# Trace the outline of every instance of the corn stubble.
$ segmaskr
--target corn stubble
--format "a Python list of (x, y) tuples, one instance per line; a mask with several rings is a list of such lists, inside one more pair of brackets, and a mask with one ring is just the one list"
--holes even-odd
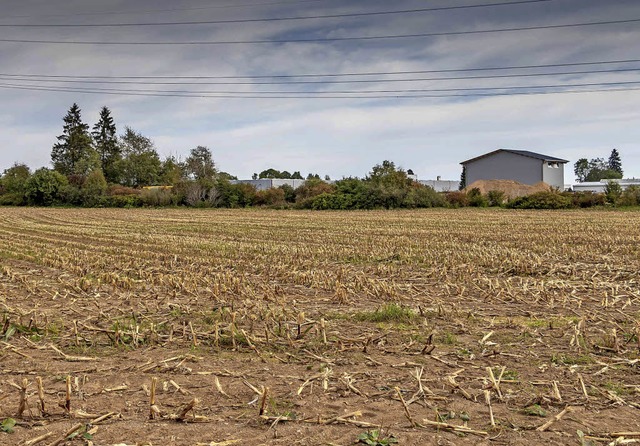
[[(319, 213), (279, 211), (0, 209), (0, 359), (15, 366), (2, 368), (0, 418), (15, 417), (25, 445), (56, 439), (52, 445), (81, 437), (88, 443), (101, 435), (113, 444), (136, 439), (118, 438), (111, 427), (123, 422), (189, 424), (254, 419), (257, 431), (278, 441), (282, 424), (305, 424), (325, 433), (367, 429), (391, 429), (402, 442), (433, 431), (472, 443), (479, 437), (532, 435), (532, 439), (562, 431), (585, 442), (622, 442), (640, 437), (631, 420), (624, 431), (600, 422), (598, 412), (607, 408), (618, 418), (640, 410), (640, 386), (636, 383), (640, 362), (640, 237), (634, 214), (622, 212), (522, 212), (478, 210)], [(231, 429), (227, 438), (195, 438), (183, 444), (250, 444), (250, 439)], [(527, 415), (535, 405), (550, 416), (543, 420)], [(349, 410), (339, 410), (334, 401), (348, 401)], [(107, 376), (128, 381), (107, 386)], [(575, 412), (594, 423), (579, 423)], [(385, 407), (378, 416), (370, 407)], [(48, 432), (30, 431), (39, 424)], [(118, 359), (113, 367), (105, 356)]]

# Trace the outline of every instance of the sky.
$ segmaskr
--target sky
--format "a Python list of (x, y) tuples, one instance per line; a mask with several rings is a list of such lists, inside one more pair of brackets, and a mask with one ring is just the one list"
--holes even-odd
[(640, 177), (640, 5), (637, 0), (309, 0), (171, 0), (103, 1), (81, 0), (0, 0), (0, 172), (19, 161), (35, 168), (49, 166), (51, 149), (62, 129), (62, 119), (74, 101), (81, 107), (83, 120), (92, 127), (102, 106), (110, 107), (120, 134), (126, 125), (152, 139), (160, 155), (183, 159), (198, 145), (209, 147), (219, 168), (243, 179), (268, 168), (341, 177), (366, 175), (374, 165), (387, 159), (425, 179), (460, 179), (460, 162), (499, 148), (528, 150), (566, 159), (565, 183), (574, 182), (573, 163), (580, 158), (608, 157), (614, 147), (620, 152), (626, 177)]

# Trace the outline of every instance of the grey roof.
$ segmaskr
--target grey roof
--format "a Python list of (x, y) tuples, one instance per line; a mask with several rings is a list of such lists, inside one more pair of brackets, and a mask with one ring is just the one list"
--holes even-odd
[(538, 153), (524, 150), (500, 149), (493, 151), (477, 157), (462, 162), (459, 164), (466, 164), (488, 156), (501, 152), (506, 152), (537, 159), (549, 162), (567, 163), (570, 161), (559, 158)]

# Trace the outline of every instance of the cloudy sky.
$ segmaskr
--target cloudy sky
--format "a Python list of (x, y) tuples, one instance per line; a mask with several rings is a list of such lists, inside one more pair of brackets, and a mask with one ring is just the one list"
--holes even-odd
[(63, 0), (0, 0), (0, 171), (19, 161), (34, 167), (49, 166), (51, 148), (62, 128), (62, 119), (72, 102), (80, 104), (85, 122), (94, 125), (101, 105), (109, 106), (120, 131), (129, 126), (154, 140), (159, 153), (183, 158), (197, 145), (209, 146), (219, 167), (244, 179), (266, 168), (327, 174), (334, 178), (365, 175), (373, 165), (389, 158), (423, 178), (459, 179), (459, 162), (498, 148), (530, 150), (571, 160), (565, 171), (567, 182), (573, 181), (572, 164), (579, 158), (607, 157), (614, 147), (621, 153), (626, 177), (640, 177), (640, 3), (636, 0), (324, 0), (153, 0), (121, 1)]

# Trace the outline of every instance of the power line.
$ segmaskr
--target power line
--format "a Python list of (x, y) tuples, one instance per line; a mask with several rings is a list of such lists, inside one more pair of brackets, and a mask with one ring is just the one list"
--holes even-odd
[(291, 21), (317, 19), (349, 18), (405, 14), (430, 12), (451, 10), (472, 9), (491, 7), (508, 6), (537, 3), (545, 3), (553, 0), (520, 0), (504, 3), (486, 3), (480, 4), (424, 8), (420, 8), (389, 11), (380, 11), (357, 13), (349, 13), (303, 16), (296, 16), (265, 18), (243, 19), (233, 19), (202, 21), (147, 22), (129, 23), (89, 24), (0, 24), (0, 27), (41, 28), (74, 28), (81, 27), (85, 28), (108, 27), (137, 27), (160, 26), (190, 26), (197, 25), (230, 24), (283, 21)]
[(71, 41), (35, 39), (0, 39), (0, 42), (11, 43), (61, 44), (66, 45), (143, 45), (148, 46), (171, 45), (224, 45), (247, 44), (270, 44), (293, 43), (312, 43), (358, 41), (389, 40), (395, 39), (418, 38), (436, 37), (462, 35), (471, 35), (495, 33), (541, 30), (569, 28), (636, 23), (640, 22), (640, 18), (633, 19), (588, 22), (567, 24), (504, 28), (480, 30), (423, 33), (390, 35), (316, 38), (256, 40), (212, 41), (158, 42), (132, 42), (82, 41), (75, 40)]
[(525, 65), (498, 66), (488, 67), (453, 68), (444, 69), (374, 72), (323, 73), (310, 73), (279, 75), (253, 75), (231, 76), (170, 76), (166, 75), (160, 76), (126, 76), (104, 75), (60, 75), (32, 74), (0, 73), (0, 76), (17, 77), (30, 77), (76, 79), (252, 79), (277, 78), (333, 77), (368, 76), (397, 75), (446, 73), (484, 71), (492, 71), (549, 68), (559, 68), (579, 66), (636, 63), (640, 62), (640, 59), (621, 59), (619, 60), (595, 61), (574, 62), (551, 64)]
[(173, 97), (182, 98), (256, 99), (404, 99), (427, 98), (473, 98), (482, 97), (543, 95), (558, 94), (583, 93), (618, 92), (640, 91), (640, 87), (636, 88), (618, 88), (596, 89), (553, 91), (531, 92), (499, 92), (487, 93), (453, 94), (438, 95), (428, 94), (396, 95), (370, 96), (311, 96), (307, 95), (293, 96), (258, 96), (220, 95), (189, 94), (169, 93), (138, 93), (132, 92), (128, 93), (70, 89), (60, 88), (38, 87), (27, 87), (15, 85), (4, 84), (0, 84), (0, 88), (34, 91), (65, 92), (74, 93), (99, 94), (125, 96)]
[(8, 75), (0, 74), (0, 80), (11, 80), (27, 82), (42, 82), (95, 84), (172, 85), (315, 85), (338, 84), (385, 83), (399, 83), (412, 82), (491, 79), (534, 77), (563, 76), (581, 74), (605, 74), (631, 72), (640, 72), (640, 67), (637, 68), (629, 68), (602, 70), (591, 70), (537, 73), (514, 73), (499, 75), (432, 77), (401, 79), (365, 79), (347, 80), (281, 81), (228, 81), (224, 82), (182, 81), (177, 82), (173, 81), (112, 80), (58, 79), (52, 79), (44, 76), (40, 78), (15, 75)]
[(263, 3), (251, 3), (228, 5), (214, 5), (199, 7), (144, 10), (116, 11), (108, 11), (79, 13), (57, 14), (18, 15), (2, 17), (5, 19), (25, 18), (48, 17), (46, 18), (57, 17), (84, 16), (116, 15), (139, 14), (157, 13), (178, 12), (197, 11), (201, 10), (222, 9), (243, 8), (254, 7), (271, 6), (287, 4), (298, 4), (323, 2), (328, 0), (295, 0), (287, 1), (286, 0)]
[[(141, 89), (119, 89), (95, 87), (88, 88), (82, 87), (73, 87), (74, 90), (81, 91), (113, 92), (128, 93), (151, 93), (184, 94), (218, 94), (241, 95), (297, 95), (301, 94), (318, 96), (327, 95), (334, 95), (338, 94), (345, 95), (358, 94), (356, 95), (390, 93), (440, 93), (463, 92), (486, 92), (496, 90), (531, 90), (546, 89), (592, 87), (603, 87), (636, 85), (640, 84), (640, 81), (621, 81), (617, 82), (599, 82), (522, 86), (476, 87), (471, 88), (405, 89), (350, 90), (316, 91), (230, 91), (219, 90), (217, 91), (205, 90), (163, 90)], [(14, 87), (22, 87), (25, 85), (17, 84), (2, 84), (2, 85)], [(50, 87), (53, 88), (67, 88), (65, 87)], [(36, 88), (41, 88), (40, 86), (33, 86)], [(43, 88), (50, 88), (45, 85)]]

